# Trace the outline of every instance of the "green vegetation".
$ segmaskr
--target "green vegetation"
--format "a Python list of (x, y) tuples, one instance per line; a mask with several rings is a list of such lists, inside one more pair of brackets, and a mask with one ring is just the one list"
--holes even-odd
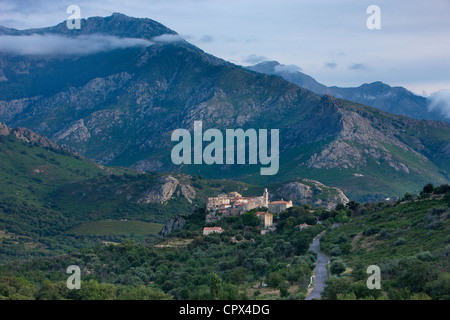
[[(450, 237), (450, 189), (448, 185), (442, 185), (437, 188), (428, 183), (423, 189), (419, 196), (405, 195), (404, 200), (394, 205), (383, 203), (370, 203), (345, 209), (351, 217), (350, 221), (330, 230), (321, 239), (321, 250), (345, 264), (347, 268), (338, 267), (336, 262), (331, 263), (331, 273), (339, 275), (343, 273), (347, 276), (332, 277), (328, 282), (324, 297), (328, 299), (372, 299), (376, 298), (389, 299), (450, 299), (450, 274), (448, 270), (448, 257)], [(364, 285), (367, 278), (366, 270), (369, 265), (378, 265), (381, 269), (381, 290), (370, 290)]]
[[(360, 204), (354, 201), (338, 205), (334, 210), (314, 209), (306, 205), (292, 207), (279, 214), (275, 231), (261, 235), (253, 211), (240, 216), (225, 217), (213, 224), (205, 224), (206, 210), (200, 209), (185, 217), (186, 225), (166, 238), (148, 242), (138, 243), (127, 240), (119, 244), (105, 244), (49, 258), (36, 258), (18, 263), (10, 263), (0, 266), (0, 299), (304, 299), (317, 255), (308, 249), (314, 237), (323, 231), (327, 230), (321, 241), (321, 249), (330, 256), (330, 277), (323, 295), (324, 299), (449, 299), (449, 282), (448, 261), (450, 188), (446, 185), (438, 187), (426, 185), (419, 196), (411, 196), (409, 200), (394, 204), (380, 203)], [(69, 290), (65, 287), (66, 269), (70, 265), (79, 265), (82, 271), (82, 290)], [(381, 290), (369, 290), (366, 285), (367, 275), (366, 268), (370, 265), (379, 265), (382, 273)], [(203, 226), (220, 226), (226, 231), (202, 236)], [(312, 226), (300, 231), (296, 226), (305, 223)], [(94, 229), (106, 227), (101, 223), (93, 223)]]
[[(43, 147), (39, 142), (24, 142), (11, 133), (7, 136), (0, 135), (0, 180), (0, 260), (5, 261), (64, 253), (70, 250), (92, 247), (105, 241), (121, 242), (127, 239), (138, 241), (151, 241), (155, 236), (160, 226), (151, 224), (163, 223), (176, 214), (190, 214), (194, 208), (203, 206), (207, 198), (224, 192), (236, 191), (246, 196), (261, 194), (265, 187), (227, 180), (207, 180), (200, 175), (188, 176), (180, 174), (171, 174), (181, 183), (192, 186), (197, 194), (191, 203), (180, 195), (180, 186), (175, 190), (173, 197), (164, 203), (146, 203), (141, 200), (149, 190), (158, 190), (161, 184), (160, 180), (168, 174), (143, 173), (128, 169), (116, 167), (104, 167), (80, 156), (64, 148), (56, 147)], [(124, 224), (121, 220), (129, 221)]]
[[(0, 267), (0, 298), (5, 299), (122, 299), (127, 296), (136, 299), (249, 299), (253, 298), (264, 299), (278, 298), (297, 299), (304, 298), (316, 257), (315, 253), (309, 251), (309, 245), (314, 237), (324, 229), (324, 225), (316, 225), (301, 232), (285, 221), (303, 222), (315, 216), (307, 207), (295, 207), (285, 214), (280, 214), (279, 227), (276, 231), (261, 236), (258, 227), (245, 225), (246, 216), (223, 218), (220, 222), (226, 231), (221, 234), (201, 235), (202, 228), (205, 224), (205, 210), (198, 210), (187, 218), (186, 228), (173, 233), (170, 239), (161, 239), (155, 244), (145, 244), (126, 241), (117, 245), (102, 245), (51, 258), (40, 258), (20, 263), (8, 264)], [(82, 273), (81, 290), (67, 290), (64, 281), (68, 278), (65, 269), (72, 264), (80, 266)], [(177, 246), (174, 241), (190, 240), (185, 245)]]
[[(180, 182), (190, 184), (198, 193), (192, 204), (180, 196), (162, 204), (146, 204), (138, 202), (139, 196), (156, 185), (162, 174), (145, 174), (122, 168), (105, 168), (62, 148), (43, 147), (35, 143), (24, 142), (11, 135), (0, 137), (1, 184), (0, 223), (0, 299), (304, 299), (317, 256), (308, 249), (314, 237), (327, 228), (327, 232), (322, 239), (322, 250), (331, 257), (330, 272), (332, 276), (323, 297), (327, 299), (357, 299), (361, 298), (392, 299), (445, 299), (449, 297), (448, 261), (450, 188), (446, 185), (435, 187), (428, 183), (417, 196), (407, 192), (401, 201), (389, 204), (384, 202), (360, 204), (354, 201), (338, 205), (332, 210), (305, 205), (292, 207), (275, 217), (276, 229), (264, 235), (260, 234), (260, 222), (255, 213), (258, 208), (239, 216), (226, 217), (214, 223), (206, 224), (203, 206), (206, 197), (222, 192), (237, 191), (245, 195), (261, 194), (263, 187), (225, 180), (208, 180), (199, 175), (191, 176), (175, 175)], [(186, 225), (172, 233), (168, 239), (155, 237), (163, 222), (175, 213), (184, 215)], [(382, 290), (368, 290), (365, 285), (367, 265), (379, 265), (382, 271)], [(67, 266), (80, 265), (82, 272), (82, 290), (68, 290), (65, 285)], [(221, 226), (226, 232), (202, 236), (203, 226)], [(296, 226), (305, 223), (312, 226), (301, 231)]]
[(148, 237), (152, 236), (156, 236), (161, 229), (163, 225), (156, 223), (151, 223), (140, 221), (128, 221), (126, 220), (116, 221), (107, 221), (89, 222), (76, 226), (72, 228), (67, 231), (68, 234), (83, 235), (131, 235), (138, 240), (142, 240)]

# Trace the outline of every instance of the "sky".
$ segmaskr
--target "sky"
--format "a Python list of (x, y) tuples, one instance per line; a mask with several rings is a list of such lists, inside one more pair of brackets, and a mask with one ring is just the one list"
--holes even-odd
[[(20, 29), (45, 27), (54, 25), (68, 19), (67, 6), (74, 5), (80, 6), (82, 19), (92, 16), (108, 16), (117, 11), (130, 16), (150, 18), (161, 23), (179, 33), (183, 38), (211, 54), (240, 65), (251, 65), (267, 60), (276, 60), (294, 70), (300, 70), (326, 85), (350, 87), (381, 80), (392, 86), (402, 86), (418, 94), (427, 96), (441, 90), (450, 90), (450, 0), (432, 0), (428, 1), (410, 0), (340, 0), (135, 0), (31, 0), (0, 0), (0, 25)], [(377, 5), (380, 9), (380, 29), (368, 29), (366, 22), (371, 15), (366, 12), (369, 5)]]

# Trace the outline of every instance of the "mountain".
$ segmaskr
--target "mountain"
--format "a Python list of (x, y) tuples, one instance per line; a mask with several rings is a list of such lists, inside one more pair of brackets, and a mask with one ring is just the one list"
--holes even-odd
[[(420, 190), (425, 183), (441, 184), (449, 181), (450, 155), (450, 124), (443, 122), (417, 120), (391, 114), (360, 104), (326, 95), (321, 96), (278, 77), (254, 72), (209, 55), (182, 39), (173, 31), (149, 19), (137, 19), (118, 14), (103, 18), (96, 17), (83, 20), (81, 30), (67, 30), (64, 23), (48, 28), (19, 31), (5, 28), (0, 29), (0, 33), (19, 36), (38, 34), (44, 42), (49, 34), (64, 37), (65, 41), (91, 41), (97, 43), (107, 42), (117, 46), (96, 52), (31, 54), (4, 52), (0, 55), (0, 68), (6, 80), (0, 82), (0, 120), (11, 127), (26, 127), (51, 140), (103, 165), (131, 167), (143, 171), (185, 173), (194, 176), (201, 175), (206, 178), (239, 180), (257, 186), (294, 181), (298, 178), (316, 180), (326, 185), (339, 188), (352, 200), (364, 201), (382, 199)], [(196, 120), (203, 120), (203, 129), (276, 129), (280, 130), (280, 169), (276, 175), (262, 177), (259, 165), (174, 165), (171, 160), (171, 151), (175, 144), (171, 139), (172, 130), (183, 128), (192, 131)], [(151, 41), (145, 45), (135, 46), (136, 39)], [(81, 32), (84, 38), (76, 37)]]
[[(189, 215), (197, 207), (204, 207), (208, 197), (225, 192), (237, 191), (246, 196), (261, 195), (264, 188), (239, 182), (220, 180), (208, 180), (201, 177), (175, 173), (145, 173), (131, 169), (116, 167), (106, 167), (85, 158), (25, 128), (12, 129), (0, 123), (0, 197), (0, 260), (18, 259), (34, 255), (45, 255), (59, 253), (76, 248), (89, 247), (103, 241), (120, 241), (127, 239), (142, 241), (157, 234), (163, 223), (176, 214)], [(316, 207), (320, 206), (332, 209), (339, 203), (349, 202), (341, 190), (325, 186), (315, 181), (297, 180), (286, 184), (268, 185), (270, 199), (277, 200), (282, 197), (293, 200), (295, 204), (306, 203)]]
[(436, 120), (443, 120), (443, 116), (437, 110), (428, 111), (428, 103), (425, 97), (419, 96), (402, 87), (392, 87), (379, 81), (368, 84), (364, 84), (358, 87), (348, 87), (348, 88), (333, 86), (328, 87), (318, 82), (312, 77), (297, 70), (294, 71), (276, 61), (266, 61), (246, 68), (250, 70), (267, 74), (276, 75), (301, 87), (312, 91), (320, 95), (329, 94), (333, 96), (363, 104), (391, 113), (419, 119)]

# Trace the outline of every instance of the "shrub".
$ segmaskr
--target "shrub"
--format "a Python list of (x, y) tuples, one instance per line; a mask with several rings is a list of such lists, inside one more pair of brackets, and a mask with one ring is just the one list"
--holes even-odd
[(395, 247), (396, 246), (404, 245), (406, 242), (407, 241), (403, 238), (398, 238), (394, 243)]
[(336, 274), (338, 275), (345, 271), (346, 269), (346, 264), (341, 260), (334, 260), (330, 265), (330, 270), (332, 274)]
[(340, 247), (338, 245), (334, 245), (334, 244), (330, 247), (329, 252), (330, 256), (340, 256), (342, 253)]
[(365, 230), (364, 229), (363, 235), (365, 236), (369, 236), (377, 233), (378, 232), (378, 228), (371, 226), (373, 227), (370, 227)]
[(381, 231), (379, 237), (379, 239), (383, 240), (386, 239), (390, 239), (388, 238), (392, 237), (391, 233), (385, 229), (384, 229), (382, 230)]
[(434, 260), (433, 256), (432, 255), (429, 251), (425, 251), (418, 253), (416, 256), (416, 258), (422, 261), (428, 262)]

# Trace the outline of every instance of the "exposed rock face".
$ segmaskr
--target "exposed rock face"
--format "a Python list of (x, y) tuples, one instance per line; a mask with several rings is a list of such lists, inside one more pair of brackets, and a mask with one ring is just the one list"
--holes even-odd
[(331, 210), (339, 203), (345, 204), (350, 201), (340, 189), (326, 186), (317, 181), (306, 179), (301, 180), (284, 184), (276, 191), (286, 199), (290, 199), (297, 204), (308, 204), (315, 207), (321, 206)]
[(68, 137), (74, 141), (77, 142), (87, 141), (90, 137), (90, 134), (88, 129), (85, 125), (83, 119), (81, 119), (76, 121), (60, 131), (51, 137), (55, 141), (59, 141), (64, 139)]
[(0, 122), (0, 135), (6, 136), (10, 134), (10, 128), (4, 124)]
[(187, 184), (182, 184), (181, 187), (181, 195), (190, 203), (192, 203), (192, 201), (195, 197), (196, 196), (196, 192), (194, 188), (191, 185)]
[(159, 233), (160, 236), (165, 237), (172, 233), (174, 231), (181, 228), (185, 225), (186, 221), (183, 217), (177, 215), (173, 217), (168, 221), (167, 221)]
[(155, 189), (147, 190), (144, 194), (142, 198), (138, 200), (138, 203), (164, 203), (170, 200), (176, 189), (179, 183), (177, 179), (169, 175), (164, 177), (160, 179), (159, 184)]
[(43, 147), (60, 148), (55, 143), (46, 138), (41, 136), (30, 130), (25, 128), (18, 128), (12, 129), (5, 125), (0, 122), (0, 135), (6, 136), (12, 134), (21, 141), (35, 143)]
[(411, 153), (421, 162), (424, 164), (429, 160), (427, 158), (395, 137), (394, 129), (388, 125), (380, 127), (378, 123), (363, 117), (358, 113), (344, 109), (341, 104), (336, 98), (329, 96), (325, 96), (322, 100), (326, 99), (327, 103), (336, 105), (338, 111), (342, 116), (339, 123), (340, 130), (334, 141), (329, 144), (318, 153), (313, 154), (306, 163), (308, 167), (317, 169), (324, 168), (332, 168), (359, 169), (363, 167), (367, 164), (367, 159), (374, 158), (377, 162), (384, 161), (391, 167), (398, 171), (402, 171), (409, 174), (412, 171), (419, 172), (417, 168), (408, 165), (394, 159), (392, 153), (387, 149), (385, 145), (392, 145), (406, 152)]
[(190, 204), (197, 194), (194, 188), (188, 184), (183, 184), (177, 179), (170, 175), (169, 175), (162, 178), (158, 181), (158, 185), (153, 189), (147, 190), (144, 194), (138, 201), (138, 203), (159, 203), (163, 204), (172, 198), (174, 194), (179, 186), (179, 191), (177, 196), (183, 196)]

